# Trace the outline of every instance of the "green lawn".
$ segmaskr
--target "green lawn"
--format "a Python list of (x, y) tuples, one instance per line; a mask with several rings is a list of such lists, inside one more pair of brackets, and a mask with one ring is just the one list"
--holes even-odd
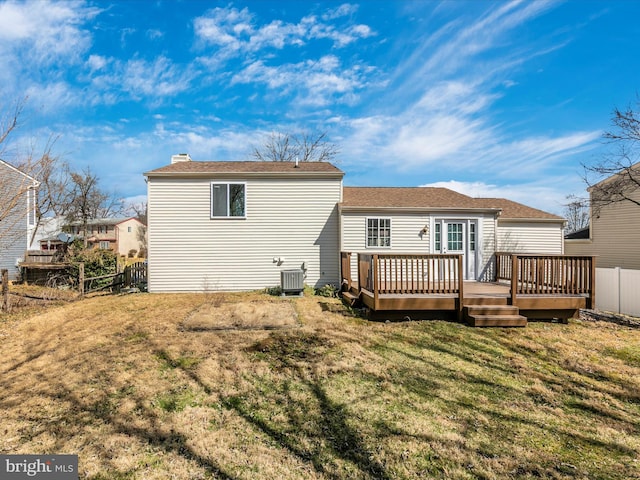
[[(554, 478), (615, 479), (640, 478), (640, 331), (609, 324), (572, 321), (568, 324), (534, 323), (523, 329), (473, 329), (450, 322), (373, 323), (351, 316), (336, 300), (317, 297), (288, 300), (259, 295), (138, 295), (89, 299), (50, 309), (33, 317), (5, 317), (0, 326), (2, 438), (1, 453), (78, 453), (82, 478), (100, 479), (195, 478), (372, 478)], [(190, 313), (208, 303), (251, 302), (254, 306), (264, 302), (293, 301), (301, 327), (284, 330), (190, 331), (183, 324)]]

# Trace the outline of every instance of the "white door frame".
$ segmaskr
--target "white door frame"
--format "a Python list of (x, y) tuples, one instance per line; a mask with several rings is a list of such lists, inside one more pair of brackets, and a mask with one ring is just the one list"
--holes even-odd
[[(436, 253), (445, 253), (462, 254), (463, 258), (463, 272), (464, 280), (476, 280), (478, 276), (479, 256), (480, 222), (478, 218), (458, 217), (437, 217), (434, 219), (433, 232), (432, 251)], [(462, 225), (462, 250), (449, 250), (448, 226), (453, 224)], [(439, 249), (436, 243), (436, 225), (439, 225), (440, 233), (440, 242)], [(474, 249), (471, 251), (472, 235), (474, 235), (473, 242)], [(472, 232), (471, 225), (474, 225)]]

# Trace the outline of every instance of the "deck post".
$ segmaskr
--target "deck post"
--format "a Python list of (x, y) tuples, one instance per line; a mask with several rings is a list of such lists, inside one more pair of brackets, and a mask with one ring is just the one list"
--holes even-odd
[(85, 291), (85, 278), (84, 263), (80, 263), (79, 266), (79, 276), (78, 280), (79, 284), (79, 296), (83, 298)]
[(351, 291), (352, 283), (351, 260), (351, 252), (341, 252), (341, 290), (345, 291), (344, 290), (346, 281), (346, 291)]
[(464, 274), (463, 270), (463, 266), (462, 255), (457, 255), (458, 267), (458, 299), (457, 306), (458, 310), (457, 313), (458, 321), (462, 322), (463, 318), (464, 288), (463, 290), (464, 283), (463, 274)]
[(373, 254), (371, 258), (372, 264), (373, 286), (374, 292), (373, 290), (374, 298), (374, 310), (378, 310), (379, 308), (378, 289), (379, 291), (378, 267), (378, 254)]
[(517, 305), (516, 299), (517, 293), (517, 289), (519, 273), (518, 264), (518, 257), (516, 254), (512, 254), (511, 257), (512, 261), (511, 274), (511, 305)]
[(2, 300), (2, 307), (0, 310), (4, 310), (5, 312), (9, 312), (9, 292), (8, 269), (2, 269), (0, 275), (1, 279), (0, 284), (1, 282)]

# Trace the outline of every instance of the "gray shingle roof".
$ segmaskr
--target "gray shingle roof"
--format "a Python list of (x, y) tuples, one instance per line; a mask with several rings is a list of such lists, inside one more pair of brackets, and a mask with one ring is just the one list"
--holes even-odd
[(488, 209), (501, 210), (501, 219), (542, 219), (563, 221), (562, 217), (509, 200), (500, 198), (474, 198), (445, 188), (435, 187), (344, 187), (342, 205), (346, 207), (385, 208), (421, 208), (480, 209)]
[(308, 174), (331, 175), (342, 176), (343, 172), (332, 164), (327, 162), (299, 162), (296, 168), (294, 162), (229, 161), (202, 162), (200, 161), (186, 161), (168, 165), (145, 173), (148, 176), (172, 176), (214, 174), (279, 174), (303, 175)]

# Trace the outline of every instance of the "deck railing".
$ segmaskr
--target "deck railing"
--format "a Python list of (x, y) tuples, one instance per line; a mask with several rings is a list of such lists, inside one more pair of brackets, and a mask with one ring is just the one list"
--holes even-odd
[(31, 264), (49, 264), (53, 263), (62, 256), (57, 251), (49, 251), (31, 250), (26, 252), (25, 251), (24, 261), (20, 263)]
[(350, 291), (353, 285), (352, 277), (351, 272), (351, 252), (341, 252), (341, 276), (342, 280), (341, 285), (341, 291)]
[[(591, 299), (595, 299), (595, 257), (589, 256), (515, 254), (503, 252), (496, 252), (496, 281), (505, 280), (511, 282), (511, 292), (512, 302), (519, 295), (583, 295)], [(518, 272), (514, 276), (513, 272)]]
[(458, 294), (462, 292), (462, 256), (446, 254), (364, 254), (358, 253), (358, 277), (360, 287), (376, 294)]

